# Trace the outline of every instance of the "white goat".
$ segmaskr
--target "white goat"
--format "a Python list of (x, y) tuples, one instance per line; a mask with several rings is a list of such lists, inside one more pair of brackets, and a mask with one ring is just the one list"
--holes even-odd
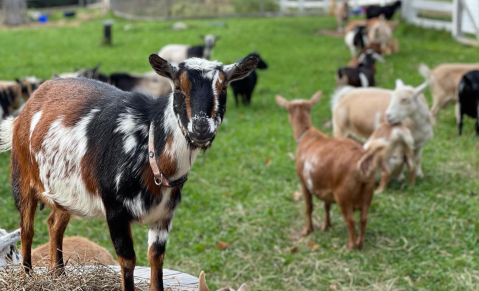
[(414, 156), (415, 172), (417, 177), (423, 177), (421, 165), (422, 152), (424, 147), (433, 137), (433, 131), (432, 120), (427, 103), (422, 93), (427, 86), (427, 82), (415, 88), (411, 86), (407, 86), (400, 80), (396, 80), (396, 88), (394, 91), (376, 88), (362, 88), (344, 87), (337, 91), (333, 97), (332, 101), (333, 119), (333, 132), (335, 137), (353, 137), (361, 141), (368, 139), (375, 129), (375, 118), (376, 114), (380, 114), (381, 118), (381, 123), (386, 118), (389, 123), (394, 124), (400, 124), (404, 119), (404, 122), (411, 132), (414, 139)]
[(170, 62), (175, 63), (181, 63), (189, 58), (196, 57), (205, 59), (209, 60), (213, 51), (216, 42), (221, 37), (210, 34), (204, 36), (200, 36), (204, 41), (204, 45), (194, 46), (179, 44), (172, 44), (164, 46), (158, 53), (160, 57)]
[(0, 267), (4, 267), (10, 262), (13, 264), (20, 264), (22, 260), (22, 256), (16, 247), (16, 243), (20, 241), (20, 228), (11, 233), (9, 233), (3, 229), (0, 228)]

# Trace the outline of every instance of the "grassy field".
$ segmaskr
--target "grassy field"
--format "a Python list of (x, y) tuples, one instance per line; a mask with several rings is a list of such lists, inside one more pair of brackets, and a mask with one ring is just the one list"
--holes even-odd
[[(176, 214), (167, 249), (165, 267), (196, 275), (204, 269), (211, 289), (245, 282), (255, 290), (479, 290), (479, 285), (479, 173), (479, 140), (474, 134), (473, 120), (467, 118), (463, 137), (458, 137), (452, 108), (441, 112), (434, 139), (425, 147), (423, 168), (426, 177), (418, 180), (414, 188), (395, 181), (385, 193), (375, 196), (370, 212), (364, 251), (350, 251), (346, 249), (347, 231), (337, 207), (333, 207), (332, 216), (333, 229), (328, 232), (318, 230), (323, 216), (322, 203), (315, 200), (315, 232), (302, 239), (299, 234), (304, 225), (304, 201), (293, 201), (293, 192), (300, 190), (294, 164), (287, 154), (295, 151), (295, 143), (286, 112), (276, 105), (273, 95), (280, 94), (289, 99), (308, 98), (319, 89), (327, 96), (313, 109), (313, 125), (328, 133), (332, 131), (323, 125), (331, 118), (329, 99), (334, 90), (334, 72), (348, 62), (349, 54), (342, 39), (315, 35), (315, 30), (335, 27), (335, 19), (323, 17), (304, 17), (300, 18), (258, 18), (186, 21), (190, 28), (185, 31), (174, 32), (169, 29), (171, 22), (154, 23), (134, 22), (116, 19), (113, 32), (114, 47), (101, 46), (101, 20), (95, 20), (76, 27), (0, 30), (0, 80), (28, 75), (48, 78), (55, 72), (71, 71), (75, 67), (92, 67), (101, 61), (104, 73), (119, 71), (143, 72), (149, 70), (148, 55), (169, 43), (200, 43), (199, 34), (211, 33), (222, 35), (212, 57), (228, 64), (255, 50), (259, 51), (270, 66), (268, 70), (259, 72), (259, 82), (250, 108), (235, 107), (231, 91), (225, 120), (211, 150), (195, 164), (183, 191), (183, 200)], [(448, 33), (420, 29), (402, 23), (394, 33), (400, 42), (400, 54), (387, 57), (387, 63), (378, 65), (377, 83), (379, 87), (392, 88), (396, 78), (402, 78), (405, 83), (417, 86), (424, 81), (415, 68), (421, 61), (433, 66), (446, 62), (478, 62), (479, 50), (457, 44)], [(19, 215), (14, 205), (9, 182), (9, 153), (0, 155), (0, 227), (11, 230), (18, 227)], [(67, 228), (66, 236), (83, 235), (113, 251), (105, 221), (73, 219)], [(147, 265), (147, 227), (137, 224), (133, 231), (139, 265)], [(34, 246), (48, 241), (46, 222), (48, 209), (36, 215)], [(227, 22), (228, 28), (212, 27), (211, 22)], [(219, 241), (229, 243), (229, 249), (220, 250), (217, 245)], [(132, 30), (124, 31), (125, 24), (133, 24)]]

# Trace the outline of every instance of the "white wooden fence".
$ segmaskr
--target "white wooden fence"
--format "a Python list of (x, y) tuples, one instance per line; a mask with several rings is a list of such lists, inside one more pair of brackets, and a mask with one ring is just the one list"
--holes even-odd
[[(297, 9), (298, 12), (302, 13), (309, 9), (322, 9), (327, 12), (331, 4), (332, 0), (280, 0), (280, 9), (283, 13), (291, 9)], [(349, 0), (350, 7), (356, 8), (361, 6), (374, 5), (385, 5), (396, 1), (394, 0)]]
[[(451, 31), (453, 36), (460, 42), (474, 45), (479, 43), (479, 0), (453, 0), (453, 2), (447, 2), (427, 0), (403, 0), (402, 11), (403, 18), (404, 18), (410, 23), (427, 28), (441, 29)], [(427, 18), (420, 14), (424, 12), (431, 12), (435, 13), (439, 16), (447, 16), (451, 17), (451, 20), (442, 20)], [(466, 36), (466, 34), (474, 35), (476, 40)]]

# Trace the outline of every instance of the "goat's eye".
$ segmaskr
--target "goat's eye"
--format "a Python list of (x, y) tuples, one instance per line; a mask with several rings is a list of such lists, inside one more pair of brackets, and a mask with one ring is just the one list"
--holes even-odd
[(175, 92), (181, 92), (181, 88), (179, 86), (175, 86)]
[(226, 94), (227, 92), (227, 87), (223, 87), (221, 90), (222, 95), (223, 94)]
[(408, 104), (409, 103), (409, 99), (401, 99), (401, 103), (404, 104)]

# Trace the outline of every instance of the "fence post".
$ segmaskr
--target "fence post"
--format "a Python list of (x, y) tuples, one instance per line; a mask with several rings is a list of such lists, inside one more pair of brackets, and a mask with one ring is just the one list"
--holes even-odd
[(260, 0), (260, 11), (263, 16), (265, 13), (265, 5), (264, 0)]
[(300, 14), (303, 14), (304, 12), (304, 0), (298, 0), (299, 3), (298, 4), (299, 8), (298, 6)]

